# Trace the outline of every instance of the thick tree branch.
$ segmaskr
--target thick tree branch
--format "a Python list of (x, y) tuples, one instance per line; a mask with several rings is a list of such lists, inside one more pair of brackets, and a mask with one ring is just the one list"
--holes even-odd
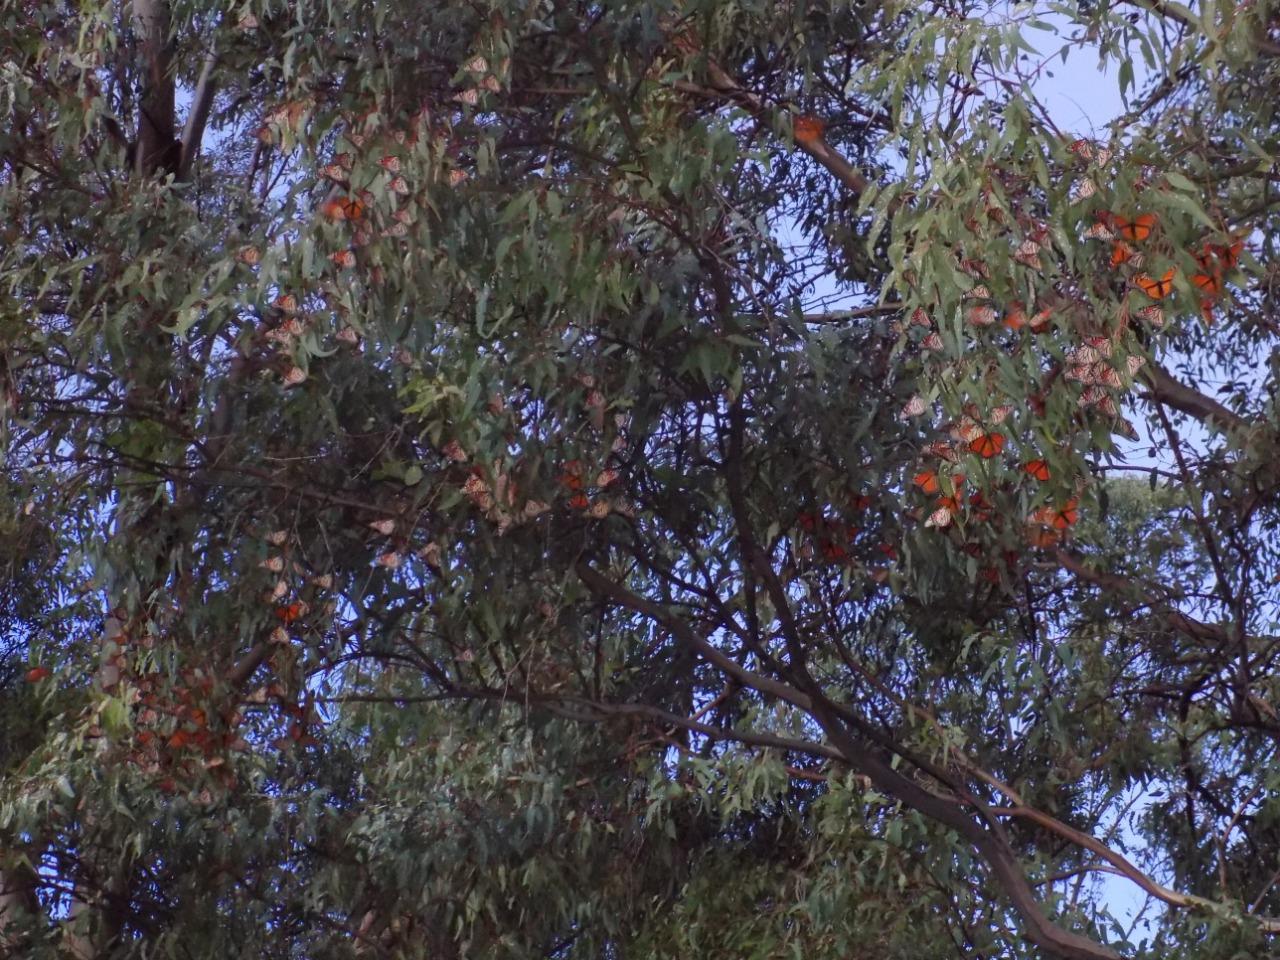
[(1231, 639), (1229, 631), (1220, 625), (1208, 624), (1193, 618), (1172, 607), (1168, 601), (1151, 593), (1130, 578), (1117, 574), (1097, 570), (1089, 566), (1084, 559), (1060, 548), (1055, 555), (1059, 564), (1079, 578), (1119, 597), (1130, 597), (1142, 605), (1160, 610), (1167, 623), (1175, 630), (1199, 640), (1216, 644), (1226, 643)]
[(1240, 430), (1250, 425), (1248, 420), (1234, 413), (1218, 402), (1181, 383), (1162, 367), (1153, 362), (1145, 367), (1145, 379), (1151, 391), (1150, 398), (1192, 416), (1207, 426), (1224, 431)]
[(139, 50), (142, 84), (135, 158), (135, 169), (139, 176), (149, 176), (166, 169), (176, 168), (175, 145), (175, 93), (171, 65), (172, 53), (169, 38), (170, 21), (167, 0), (133, 0), (132, 13), (140, 46)]
[(181, 140), (180, 153), (176, 178), (181, 181), (189, 179), (192, 167), (200, 149), (216, 87), (213, 77), (213, 73), (217, 63), (215, 50), (210, 49), (204, 58), (201, 71), (194, 94), (192, 106), (185, 125)]

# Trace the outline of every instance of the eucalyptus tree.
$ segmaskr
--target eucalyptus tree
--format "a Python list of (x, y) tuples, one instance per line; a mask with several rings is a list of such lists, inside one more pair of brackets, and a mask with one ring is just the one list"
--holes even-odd
[[(1275, 223), (1277, 16), (1271, 5), (609, 2), (356, 3), (10, 2), (4, 6), (0, 185), (6, 561), (0, 801), (0, 950), (12, 956), (776, 956), (1257, 957), (1280, 931), (1275, 746), (1280, 740), (1276, 621)], [(1100, 57), (1128, 106), (1104, 131), (1063, 131), (1038, 98), (1038, 79), (1056, 54)], [(1120, 886), (1151, 906), (1146, 927), (1128, 930), (1109, 910)]]

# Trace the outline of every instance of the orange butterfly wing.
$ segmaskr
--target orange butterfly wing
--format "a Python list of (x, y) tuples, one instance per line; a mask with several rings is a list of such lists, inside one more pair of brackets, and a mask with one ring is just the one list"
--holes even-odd
[(1066, 502), (1061, 510), (1058, 511), (1053, 518), (1052, 525), (1055, 529), (1064, 530), (1078, 522), (1078, 501), (1075, 497)]
[(1023, 469), (1026, 473), (1038, 481), (1043, 482), (1049, 481), (1050, 473), (1048, 465), (1046, 461), (1042, 459), (1036, 459), (1024, 464)]
[(940, 490), (937, 474), (932, 471), (923, 471), (915, 475), (912, 482), (926, 494), (932, 495), (936, 493)]
[(982, 434), (969, 443), (970, 450), (984, 459), (989, 459), (998, 455), (1003, 449), (1005, 442), (1005, 436), (1000, 433)]
[(1137, 241), (1145, 240), (1151, 233), (1157, 221), (1156, 215), (1147, 213), (1141, 215), (1132, 220), (1127, 220), (1119, 217), (1115, 218), (1116, 227), (1120, 235), (1128, 240)]
[(1114, 268), (1118, 267), (1134, 258), (1135, 252), (1128, 244), (1121, 241), (1114, 241), (1112, 248), (1112, 252), (1110, 260), (1110, 266)]
[(1141, 274), (1134, 278), (1134, 282), (1150, 299), (1159, 300), (1169, 295), (1172, 291), (1175, 272), (1174, 268), (1169, 268), (1161, 278), (1157, 280), (1145, 274)]
[(296, 601), (288, 605), (277, 608), (275, 612), (276, 617), (283, 623), (289, 624), (300, 618), (302, 614), (302, 604)]
[(1194, 285), (1203, 292), (1212, 295), (1216, 295), (1222, 292), (1222, 280), (1220, 274), (1215, 273), (1211, 274), (1194, 274), (1191, 279)]

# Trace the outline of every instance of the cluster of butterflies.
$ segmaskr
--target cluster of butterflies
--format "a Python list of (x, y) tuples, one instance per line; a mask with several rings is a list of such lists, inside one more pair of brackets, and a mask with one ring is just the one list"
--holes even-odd
[[(925, 527), (945, 531), (953, 526), (957, 518), (963, 514), (970, 523), (989, 523), (996, 518), (996, 509), (980, 489), (964, 497), (963, 492), (966, 481), (965, 473), (955, 472), (945, 475), (932, 468), (919, 471), (912, 477), (911, 484), (923, 494), (935, 499), (930, 513), (924, 523)], [(1053, 546), (1062, 542), (1079, 519), (1079, 497), (1072, 497), (1061, 503), (1041, 506), (1032, 511), (1026, 518), (1024, 537), (1029, 545), (1040, 548)], [(1036, 458), (1021, 464), (1021, 472), (1038, 483), (1049, 482), (1051, 471), (1046, 459)]]
[[(852, 545), (862, 530), (861, 526), (844, 519), (831, 518), (816, 510), (807, 510), (796, 514), (796, 525), (808, 536), (813, 548), (829, 563), (842, 563), (852, 558)], [(871, 506), (871, 498), (863, 494), (856, 494), (849, 500), (849, 510), (861, 514)]]
[[(1129, 218), (1110, 211), (1101, 211), (1096, 214), (1095, 221), (1084, 233), (1087, 238), (1108, 241), (1111, 245), (1109, 264), (1113, 270), (1125, 266), (1141, 272), (1146, 256), (1140, 244), (1151, 236), (1160, 221), (1155, 213), (1142, 213)], [(1212, 304), (1223, 293), (1226, 274), (1237, 266), (1244, 244), (1243, 237), (1235, 236), (1226, 244), (1206, 243), (1192, 255), (1198, 268), (1190, 277), (1191, 284), (1199, 293), (1202, 314), (1207, 324), (1213, 321)], [(1178, 272), (1176, 267), (1170, 265), (1158, 278), (1144, 272), (1133, 274), (1131, 284), (1153, 301), (1159, 302), (1173, 293)]]

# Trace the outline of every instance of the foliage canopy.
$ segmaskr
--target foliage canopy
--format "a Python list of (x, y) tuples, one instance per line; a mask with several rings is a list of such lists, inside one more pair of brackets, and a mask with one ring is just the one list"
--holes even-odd
[[(1276, 408), (1280, 18), (1268, 2), (949, 3), (483, 0), (472, 3), (9, 0), (0, 7), (0, 439), (6, 459), (0, 508), (0, 957), (143, 957), (1258, 957), (1280, 935), (1280, 625), (1280, 413)], [(1125, 96), (1126, 112), (1100, 131), (1065, 131), (1038, 97), (1058, 56), (1097, 59)], [(1120, 907), (1147, 900), (1139, 925)]]

